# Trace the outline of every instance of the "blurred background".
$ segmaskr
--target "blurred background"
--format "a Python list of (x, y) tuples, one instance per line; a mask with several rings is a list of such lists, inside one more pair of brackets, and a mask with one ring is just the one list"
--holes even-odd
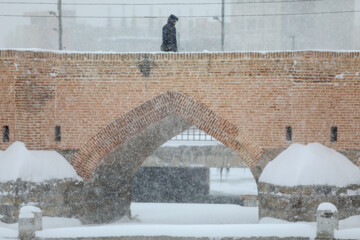
[[(356, 50), (360, 48), (360, 0), (201, 0), (159, 0), (155, 1), (135, 0), (128, 1), (119, 0), (0, 0), (0, 48), (26, 48), (59, 49), (59, 32), (62, 32), (62, 49), (74, 51), (152, 52), (160, 50), (162, 29), (169, 15), (173, 14), (179, 17), (179, 21), (176, 25), (180, 52), (205, 51), (239, 51), (268, 51), (316, 49), (337, 50)], [(58, 7), (61, 2), (61, 14)], [(59, 28), (59, 21), (63, 23)], [(224, 40), (222, 45), (222, 31)]]

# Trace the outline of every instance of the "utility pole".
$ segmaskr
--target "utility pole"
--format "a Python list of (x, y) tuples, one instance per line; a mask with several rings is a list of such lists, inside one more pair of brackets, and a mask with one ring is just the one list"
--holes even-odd
[(292, 38), (292, 50), (295, 50), (295, 34), (291, 35), (290, 34), (290, 38)]
[(213, 18), (214, 20), (218, 20), (221, 24), (221, 51), (224, 51), (224, 47), (225, 33), (225, 0), (222, 0), (221, 18), (221, 21), (218, 16), (214, 16)]
[(59, 30), (59, 50), (62, 50), (63, 46), (62, 48), (62, 5), (61, 0), (58, 0), (58, 18), (57, 16), (58, 20), (59, 26), (58, 32)]
[(224, 16), (225, 18), (225, 0), (222, 0), (222, 9), (221, 13), (222, 17), (221, 24), (221, 51), (224, 51), (224, 45), (225, 31), (224, 27), (225, 23)]
[(61, 50), (63, 49), (62, 44), (62, 31), (63, 33), (62, 24), (62, 5), (61, 0), (58, 0), (57, 6), (58, 10), (58, 13), (57, 13), (53, 11), (49, 11), (49, 14), (55, 16), (58, 20), (58, 29), (54, 28), (53, 30), (58, 32), (59, 40), (59, 50)]

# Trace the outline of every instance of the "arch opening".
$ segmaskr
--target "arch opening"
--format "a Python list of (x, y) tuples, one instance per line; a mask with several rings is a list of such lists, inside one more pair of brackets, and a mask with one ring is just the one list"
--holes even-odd
[[(133, 181), (131, 210), (140, 216), (145, 215), (145, 219), (149, 219), (158, 220), (152, 216), (157, 214), (149, 214), (152, 208), (163, 204), (166, 209), (169, 205), (173, 208), (178, 208), (177, 212), (182, 212), (181, 210), (185, 205), (190, 203), (200, 207), (204, 204), (232, 204), (255, 207), (257, 206), (257, 197), (258, 193), (255, 179), (246, 163), (235, 153), (220, 142), (193, 126), (192, 127), (168, 141), (163, 145), (156, 149), (154, 153), (145, 160), (134, 177)], [(144, 211), (145, 206), (150, 209)], [(166, 211), (163, 215), (169, 215)]]
[(101, 130), (85, 143), (73, 159), (73, 165), (80, 176), (87, 180), (89, 190), (84, 195), (90, 195), (88, 204), (84, 204), (83, 222), (108, 222), (119, 218), (125, 215), (130, 215), (131, 191), (132, 179), (144, 160), (164, 143), (173, 137), (194, 125), (203, 131), (219, 140), (237, 154), (251, 167), (256, 167), (257, 160), (262, 152), (261, 148), (254, 143), (250, 138), (234, 125), (219, 116), (204, 106), (185, 95), (174, 92), (166, 92), (148, 101), (117, 119)]

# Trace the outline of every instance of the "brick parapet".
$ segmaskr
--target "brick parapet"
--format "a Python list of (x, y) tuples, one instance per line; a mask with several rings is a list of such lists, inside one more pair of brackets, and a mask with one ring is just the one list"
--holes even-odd
[[(179, 108), (184, 118), (202, 127), (205, 123), (213, 125), (213, 129), (209, 133), (219, 136), (226, 135), (230, 146), (240, 142), (250, 155), (255, 159), (262, 152), (258, 149), (273, 149), (286, 148), (291, 142), (285, 139), (285, 126), (292, 126), (292, 142), (304, 143), (319, 142), (340, 151), (360, 149), (359, 99), (360, 91), (360, 63), (359, 52), (333, 52), (311, 51), (280, 52), (182, 53), (90, 53), (4, 50), (0, 50), (0, 126), (10, 126), (10, 142), (0, 142), (0, 149), (4, 151), (13, 141), (24, 141), (29, 149), (79, 150), (94, 135), (98, 143), (105, 139), (98, 132), (114, 121), (130, 121), (147, 112), (152, 103), (147, 100), (160, 98), (155, 104), (170, 103), (163, 93), (168, 92), (177, 104), (170, 104), (174, 111)], [(338, 126), (338, 142), (330, 142), (330, 126)], [(54, 142), (54, 126), (61, 126), (62, 142)], [(141, 106), (137, 113), (131, 110)], [(205, 108), (199, 112), (199, 104)], [(194, 105), (190, 104), (189, 99), (193, 99)], [(182, 99), (181, 94), (189, 98)]]
[(293, 51), (255, 52), (195, 52), (163, 53), (159, 52), (135, 53), (124, 53), (102, 52), (80, 52), (62, 51), (32, 50), (0, 49), (0, 59), (15, 58), (30, 59), (34, 58), (41, 59), (52, 59), (54, 58), (62, 60), (75, 60), (106, 61), (127, 60), (131, 61), (136, 60), (140, 60), (146, 57), (152, 60), (225, 60), (248, 59), (268, 59), (301, 58), (350, 58), (348, 59), (360, 58), (360, 52), (356, 51), (327, 51), (315, 50)]

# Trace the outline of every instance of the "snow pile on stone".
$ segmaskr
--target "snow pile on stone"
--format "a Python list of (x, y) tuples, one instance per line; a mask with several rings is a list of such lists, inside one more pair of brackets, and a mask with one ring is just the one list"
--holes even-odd
[(337, 209), (336, 206), (331, 203), (327, 202), (323, 202), (325, 203), (322, 203), (318, 206), (317, 211), (329, 211), (334, 213), (339, 211)]
[(81, 179), (71, 165), (67, 161), (65, 158), (55, 151), (29, 151), (23, 142), (15, 142), (4, 151), (0, 151), (0, 182), (16, 181), (18, 178), (24, 181), (37, 182), (54, 179), (68, 179), (81, 180)]
[(25, 206), (20, 209), (19, 219), (20, 218), (32, 218), (34, 217), (34, 213), (41, 213), (41, 210), (39, 208), (32, 206)]
[(297, 144), (293, 144), (280, 154), (272, 161), (268, 163), (260, 177), (259, 182), (262, 182), (276, 185), (285, 186), (312, 185), (327, 185), (340, 187), (344, 187), (353, 184), (360, 184), (360, 168), (355, 165), (351, 161), (341, 154), (330, 148), (324, 146), (318, 143), (311, 143), (307, 145)]

